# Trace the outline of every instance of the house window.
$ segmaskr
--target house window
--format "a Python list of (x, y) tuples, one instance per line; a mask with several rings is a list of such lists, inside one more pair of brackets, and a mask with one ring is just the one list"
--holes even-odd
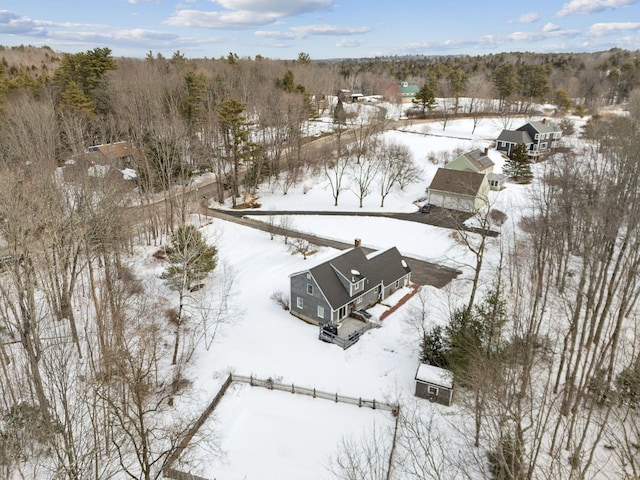
[(354, 291), (358, 291), (359, 289), (359, 282), (358, 282), (354, 284)]
[(357, 296), (356, 303), (357, 304), (361, 304), (363, 300), (363, 296), (362, 295), (358, 297)]
[(398, 287), (399, 289), (400, 284), (399, 280), (396, 280), (395, 285), (396, 290)]
[(320, 318), (324, 318), (324, 307), (322, 306), (318, 306), (317, 309), (317, 316)]
[(303, 298), (299, 297), (297, 297), (297, 308), (299, 309), (303, 309)]
[(535, 140), (539, 140), (540, 136), (537, 132), (535, 135)]
[(501, 148), (502, 147), (506, 147), (506, 142), (502, 141), (500, 143)]
[(438, 394), (439, 389), (436, 387), (432, 386), (428, 386), (428, 391), (429, 395), (432, 395), (437, 396)]
[(543, 150), (547, 148), (547, 143), (542, 143), (540, 148), (542, 149), (540, 150)]
[(313, 286), (312, 284), (308, 284), (307, 287), (307, 294), (309, 295), (313, 295)]

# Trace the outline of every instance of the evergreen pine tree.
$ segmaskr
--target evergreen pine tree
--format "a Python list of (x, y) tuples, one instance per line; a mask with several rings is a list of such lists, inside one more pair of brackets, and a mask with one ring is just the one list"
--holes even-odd
[(526, 145), (524, 144), (517, 144), (514, 148), (509, 158), (505, 163), (503, 167), (503, 173), (512, 179), (519, 183), (530, 183), (533, 177)]
[(335, 108), (334, 109), (333, 115), (334, 123), (342, 125), (346, 125), (346, 114), (344, 110), (343, 102), (339, 97)]
[(162, 277), (172, 290), (190, 289), (198, 282), (202, 281), (207, 276), (209, 272), (215, 269), (217, 262), (217, 248), (207, 244), (200, 231), (194, 225), (186, 225), (178, 228), (173, 234), (171, 244), (164, 250), (170, 263)]
[(442, 326), (436, 325), (429, 331), (424, 333), (421, 344), (420, 362), (443, 368), (445, 368), (449, 366), (446, 355), (447, 355), (447, 348)]

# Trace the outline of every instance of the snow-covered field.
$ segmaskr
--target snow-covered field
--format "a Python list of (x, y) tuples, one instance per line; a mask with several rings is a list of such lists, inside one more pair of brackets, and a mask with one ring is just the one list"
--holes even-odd
[(358, 439), (369, 432), (373, 425), (389, 434), (386, 439), (390, 447), (395, 421), (390, 412), (335, 402), (328, 400), (264, 389), (237, 383), (232, 385), (216, 410), (215, 416), (209, 420), (221, 440), (222, 457), (213, 457), (203, 451), (202, 474), (208, 478), (236, 480), (270, 478), (319, 480), (327, 477), (336, 449), (345, 437)]
[[(381, 328), (369, 330), (358, 343), (346, 350), (318, 340), (316, 327), (304, 323), (283, 310), (271, 297), (277, 291), (288, 293), (289, 275), (318, 263), (336, 254), (335, 250), (322, 247), (306, 260), (299, 254), (293, 254), (280, 237), (271, 240), (268, 233), (216, 219), (202, 227), (207, 239), (218, 246), (220, 263), (216, 275), (234, 279), (234, 294), (230, 300), (237, 313), (219, 326), (210, 348), (196, 351), (189, 374), (197, 391), (196, 404), (204, 410), (229, 372), (279, 380), (350, 396), (400, 402), (413, 398), (415, 373), (418, 365), (418, 334), (410, 325), (411, 301), (384, 320)], [(381, 209), (375, 189), (359, 209), (355, 194), (342, 192), (339, 207), (334, 207), (331, 192), (323, 178), (308, 178), (284, 195), (275, 188), (265, 188), (259, 192), (261, 205), (268, 210), (338, 210), (359, 212), (359, 217), (317, 216), (298, 216), (290, 219), (292, 228), (349, 242), (361, 237), (364, 246), (383, 249), (395, 245), (404, 254), (453, 266), (464, 271), (460, 277), (442, 290), (424, 286), (430, 318), (434, 323), (445, 322), (451, 302), (464, 302), (471, 275), (469, 253), (447, 229), (363, 215), (367, 211), (415, 211), (438, 166), (428, 160), (430, 152), (487, 148), (503, 127), (496, 120), (484, 119), (472, 136), (470, 120), (453, 120), (444, 132), (438, 123), (408, 126), (401, 131), (385, 132), (384, 137), (408, 145), (423, 173), (422, 181), (390, 195)], [(244, 386), (232, 387), (213, 419), (224, 456), (215, 460), (203, 452), (200, 467), (191, 471), (211, 479), (277, 479), (326, 478), (326, 461), (339, 447), (341, 438), (361, 433), (377, 422), (389, 422), (389, 415), (348, 405)], [(536, 186), (536, 181), (530, 186), (510, 184), (491, 199), (514, 223), (526, 206), (527, 190)], [(212, 290), (218, 279), (207, 281), (207, 287), (194, 294), (192, 312), (206, 311), (216, 299)], [(485, 269), (490, 272), (497, 259), (497, 239), (491, 239)], [(501, 153), (489, 150), (499, 173), (502, 163)], [(163, 267), (147, 260), (148, 273), (158, 273)], [(443, 408), (425, 401), (420, 404), (426, 410)], [(150, 248), (143, 254), (148, 260), (153, 252)]]

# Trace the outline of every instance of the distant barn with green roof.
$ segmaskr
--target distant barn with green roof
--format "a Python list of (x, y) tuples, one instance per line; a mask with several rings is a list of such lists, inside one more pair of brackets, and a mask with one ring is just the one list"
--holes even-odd
[(417, 95), (420, 89), (417, 85), (411, 84), (406, 83), (408, 82), (401, 82), (400, 87), (400, 95), (402, 103), (410, 103), (414, 102)]

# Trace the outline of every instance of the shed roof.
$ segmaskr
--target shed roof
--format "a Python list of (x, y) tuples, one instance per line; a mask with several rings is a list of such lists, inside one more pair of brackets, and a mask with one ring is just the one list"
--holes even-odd
[(447, 192), (456, 194), (473, 196), (477, 195), (485, 178), (484, 174), (467, 171), (452, 170), (439, 167), (429, 187), (429, 189)]
[(451, 371), (438, 367), (427, 364), (420, 364), (415, 375), (415, 379), (422, 382), (432, 384), (450, 389), (453, 388), (453, 374)]

